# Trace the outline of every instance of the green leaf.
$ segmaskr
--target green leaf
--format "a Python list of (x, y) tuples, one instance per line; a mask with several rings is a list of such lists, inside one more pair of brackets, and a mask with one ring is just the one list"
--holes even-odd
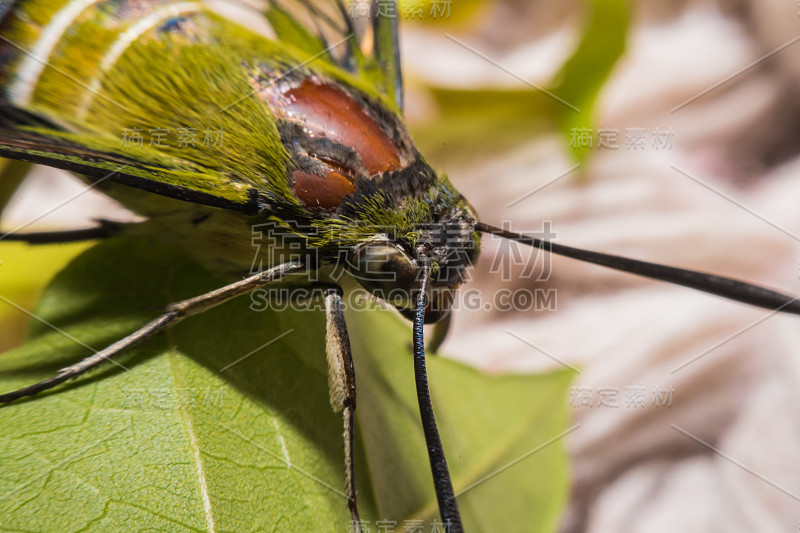
[(7, 159), (0, 159), (0, 213), (1, 215), (14, 193), (22, 182), (30, 169), (31, 164), (26, 162)]
[(485, 0), (459, 0), (455, 2), (448, 0), (399, 0), (398, 4), (400, 17), (406, 22), (422, 23), (431, 25), (450, 26), (468, 24), (483, 12), (485, 12), (489, 3)]
[(441, 114), (436, 119), (414, 128), (414, 137), (422, 152), (437, 166), (448, 167), (451, 160), (464, 164), (464, 159), (479, 160), (487, 157), (496, 158), (499, 151), (507, 150), (538, 134), (555, 130), (556, 124), (553, 118), (551, 98), (543, 92), (526, 88), (518, 89), (457, 89), (434, 87), (431, 91)]
[(32, 246), (17, 242), (11, 242), (0, 240), (0, 315), (0, 352), (24, 343), (29, 317), (13, 303), (25, 310), (31, 310), (45, 284), (72, 259), (79, 253), (87, 248), (88, 243), (78, 243)]
[[(251, 299), (244, 297), (186, 321), (119, 358), (120, 367), (111, 364), (47, 393), (0, 408), (0, 528), (4, 531), (348, 531), (349, 519), (343, 495), (341, 418), (329, 408), (324, 344), (324, 315), (319, 312), (291, 310), (257, 312), (250, 309)], [(432, 357), (429, 370), (433, 397), (457, 492), (516, 460), (525, 458), (459, 496), (468, 531), (554, 531), (568, 492), (566, 455), (560, 438), (533, 454), (529, 453), (565, 431), (567, 426), (566, 391), (571, 376), (566, 371), (537, 376), (488, 377), (453, 361)], [(352, 312), (348, 316), (354, 350), (358, 387), (357, 480), (362, 517), (375, 527), (376, 520), (396, 521), (398, 531), (409, 519), (433, 519), (438, 514), (414, 394), (409, 325), (389, 311)], [(40, 300), (37, 314), (93, 349), (100, 349), (157, 315), (164, 304), (207, 291), (227, 281), (205, 271), (181, 252), (146, 240), (104, 241), (81, 255), (53, 280)], [(0, 356), (0, 390), (7, 391), (33, 382), (92, 352), (65, 335), (37, 322), (27, 345)]]
[(630, 12), (628, 0), (585, 0), (584, 4), (587, 11), (587, 22), (579, 45), (568, 61), (563, 65), (553, 92), (580, 111), (568, 106), (560, 106), (555, 108), (561, 131), (566, 137), (577, 161), (584, 162), (589, 154), (590, 147), (577, 145), (571, 141), (573, 131), (584, 129), (592, 129), (594, 125), (594, 105), (604, 84), (617, 61), (625, 51)]
[(630, 13), (628, 0), (585, 0), (586, 22), (576, 49), (549, 84), (547, 91), (525, 87), (507, 89), (493, 88), (458, 89), (439, 87), (429, 87), (440, 111), (432, 122), (418, 126), (414, 132), (418, 144), (427, 157), (438, 165), (446, 165), (449, 159), (458, 159), (462, 164), (465, 157), (476, 160), (497, 156), (498, 151), (508, 150), (536, 136), (553, 131), (559, 131), (577, 162), (585, 163), (592, 147), (582, 146), (572, 138), (583, 131), (588, 132), (596, 144), (595, 104), (614, 66), (625, 50)]

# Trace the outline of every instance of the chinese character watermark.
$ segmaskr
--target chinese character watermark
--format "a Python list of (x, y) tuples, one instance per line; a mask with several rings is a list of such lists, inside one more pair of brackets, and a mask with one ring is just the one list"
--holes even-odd
[(198, 128), (183, 127), (179, 128), (150, 128), (145, 132), (142, 128), (132, 127), (122, 129), (120, 140), (123, 147), (137, 147), (191, 149), (203, 146), (209, 148), (221, 148), (224, 141), (224, 128), (202, 128), (202, 141), (199, 137)]
[[(583, 127), (570, 129), (569, 146), (574, 149), (590, 149), (618, 150), (622, 147), (628, 151), (638, 151), (650, 149), (657, 150), (672, 150), (673, 144), (674, 132), (672, 128), (666, 129), (656, 127), (648, 134), (647, 128), (625, 128), (623, 132), (617, 128), (598, 128), (596, 131), (590, 128)], [(622, 132), (623, 139), (619, 140)]]
[[(611, 386), (601, 386), (596, 388), (585, 386), (574, 386), (570, 388), (569, 405), (574, 408), (619, 408), (624, 401), (625, 408), (632, 409), (646, 408), (649, 404), (653, 408), (672, 407), (674, 389), (671, 385), (667, 386), (656, 386), (649, 390), (646, 386), (638, 385), (625, 386), (627, 387)], [(619, 399), (622, 394), (622, 402)]]

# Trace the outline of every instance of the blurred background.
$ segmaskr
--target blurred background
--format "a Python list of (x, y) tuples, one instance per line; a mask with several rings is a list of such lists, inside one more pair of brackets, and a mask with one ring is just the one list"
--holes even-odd
[[(800, 19), (796, 2), (765, 1), (531, 2), (526, 0), (468, 3), (475, 11), (456, 18), (460, 3), (453, 2), (451, 24), (404, 27), (404, 53), (409, 92), (408, 114), (423, 152), (454, 181), (486, 222), (537, 232), (550, 220), (557, 242), (736, 277), (797, 294), (800, 244), (800, 112)], [(484, 296), (505, 289), (555, 289), (556, 307), (513, 311), (459, 309), (444, 353), (490, 372), (530, 371), (569, 365), (578, 369), (569, 400), (577, 428), (565, 438), (572, 457), (572, 495), (560, 531), (601, 533), (698, 531), (788, 532), (800, 525), (799, 447), (800, 336), (796, 321), (692, 291), (553, 257), (546, 282), (524, 274), (524, 260), (509, 261), (512, 274), (504, 280), (496, 258), (510, 249), (487, 237), (473, 284)]]
[[(651, 1), (407, 0), (400, 12), (408, 121), (422, 153), (460, 189), (486, 222), (535, 233), (549, 227), (560, 243), (741, 278), (794, 294), (800, 293), (800, 5), (785, 0)], [(572, 494), (561, 532), (792, 532), (800, 527), (800, 336), (797, 321), (684, 289), (558, 258), (549, 259), (485, 237), (482, 257), (467, 288), (478, 292), (480, 306), (462, 300), (442, 353), (492, 373), (542, 371), (563, 366), (576, 369), (569, 400), (576, 427), (565, 439), (572, 458)], [(29, 229), (82, 226), (97, 217), (125, 219), (131, 215), (61, 172), (39, 168), (15, 195), (3, 218), (5, 230), (37, 220)], [(10, 260), (0, 283), (8, 298), (29, 306), (40, 288), (29, 272), (14, 271)], [(0, 352), (24, 338), (26, 316), (15, 308), (1, 306)], [(35, 263), (42, 283), (81, 247), (68, 247)], [(492, 295), (517, 292), (546, 295), (538, 304), (499, 309)]]

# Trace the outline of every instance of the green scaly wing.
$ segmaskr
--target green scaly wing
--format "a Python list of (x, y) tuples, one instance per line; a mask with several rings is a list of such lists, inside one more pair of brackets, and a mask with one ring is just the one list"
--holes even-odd
[(82, 144), (60, 137), (54, 131), (51, 135), (18, 129), (1, 128), (0, 133), (0, 156), (15, 160), (41, 164), (87, 176), (92, 183), (106, 181), (122, 184), (171, 198), (251, 214), (258, 212), (258, 200), (256, 191), (210, 170), (197, 168), (184, 161), (173, 160), (171, 166), (168, 158), (163, 157), (156, 161), (136, 155), (136, 150), (116, 153), (99, 151)]
[(345, 70), (369, 85), (377, 88), (395, 108), (402, 112), (403, 106), (403, 88), (398, 41), (398, 4), (392, 0), (373, 0), (369, 6), (369, 13), (361, 13), (356, 2), (347, 5), (341, 0), (336, 0), (322, 4), (305, 1), (296, 2), (289, 7), (273, 0), (265, 14), (281, 42), (299, 49), (308, 54), (324, 57), (333, 67)]

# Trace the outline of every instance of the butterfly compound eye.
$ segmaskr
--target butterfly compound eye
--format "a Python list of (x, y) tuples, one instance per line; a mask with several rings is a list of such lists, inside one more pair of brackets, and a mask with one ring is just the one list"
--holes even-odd
[[(416, 295), (420, 285), (420, 266), (399, 246), (388, 241), (378, 241), (360, 247), (351, 255), (349, 262), (351, 273), (370, 293), (394, 306), (405, 316), (413, 318)], [(433, 323), (442, 319), (450, 312), (454, 299), (455, 289), (448, 287), (440, 287), (431, 290), (425, 312), (425, 323)]]
[[(387, 241), (379, 241), (358, 247), (350, 259), (351, 272), (365, 288), (374, 291), (389, 291), (396, 289), (408, 292), (414, 289), (417, 281), (418, 269), (417, 264), (399, 247), (395, 244)], [(379, 294), (375, 294), (380, 297), (384, 297)]]

